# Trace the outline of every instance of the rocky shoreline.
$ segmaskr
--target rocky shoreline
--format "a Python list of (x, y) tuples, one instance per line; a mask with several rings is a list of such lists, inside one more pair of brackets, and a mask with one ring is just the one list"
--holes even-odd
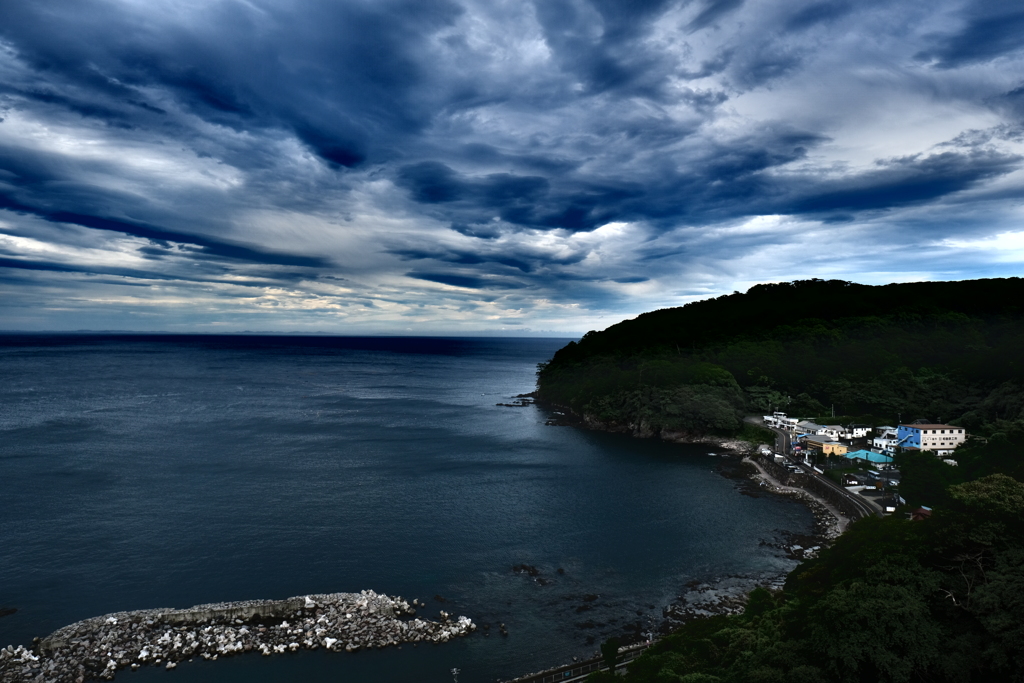
[[(633, 424), (605, 423), (590, 416), (577, 414), (565, 407), (551, 404), (542, 404), (549, 413), (548, 425), (577, 427), (594, 430), (628, 434), (636, 438), (654, 438), (672, 443), (703, 444), (713, 448), (709, 455), (722, 456), (717, 469), (722, 476), (734, 480), (741, 494), (754, 497), (770, 494), (796, 498), (810, 509), (815, 521), (814, 531), (808, 535), (783, 532), (783, 542), (761, 542), (779, 549), (791, 560), (802, 561), (813, 557), (841, 533), (844, 520), (808, 493), (784, 488), (765, 478), (747, 458), (756, 449), (752, 443), (734, 438), (652, 429), (643, 423)], [(745, 607), (748, 595), (754, 588), (762, 587), (774, 592), (782, 590), (788, 573), (769, 576), (727, 576), (713, 581), (692, 583), (669, 605), (662, 609), (662, 619), (655, 629), (659, 634), (666, 635), (695, 619), (716, 615), (741, 613)], [(645, 637), (638, 622), (632, 632), (624, 634), (622, 643), (639, 642)]]
[(262, 600), (201, 605), (187, 609), (156, 609), (117, 613), (91, 618), (62, 628), (28, 648), (9, 646), (0, 650), (0, 683), (27, 681), (81, 683), (86, 680), (112, 680), (118, 670), (153, 665), (173, 669), (181, 662), (198, 657), (209, 659), (256, 651), (266, 656), (322, 647), (333, 651), (381, 648), (407, 643), (442, 643), (473, 632), (476, 627), (467, 616), (454, 618), (442, 611), (440, 622), (415, 618), (416, 608), (426, 604), (364, 590), (359, 593), (316, 594), (275, 601)]
[[(545, 424), (552, 426), (573, 426), (598, 431), (627, 434), (635, 438), (654, 438), (672, 443), (706, 444), (742, 455), (752, 452), (754, 448), (750, 443), (739, 439), (705, 434), (697, 434), (679, 431), (655, 429), (642, 420), (636, 423), (622, 423), (606, 422), (586, 414), (581, 415), (574, 412), (570, 408), (537, 400), (533, 394), (520, 394), (516, 399), (532, 398), (533, 402), (547, 410), (550, 415)], [(530, 405), (530, 402), (515, 405)], [(503, 406), (509, 404), (498, 403)]]
[[(654, 438), (671, 443), (688, 444), (704, 444), (724, 452), (708, 454), (727, 457), (728, 461), (724, 460), (718, 472), (729, 478), (746, 480), (758, 486), (741, 487), (741, 493), (755, 497), (764, 491), (797, 498), (809, 507), (815, 518), (816, 530), (814, 534), (823, 543), (835, 538), (841, 533), (841, 520), (836, 518), (835, 514), (810, 494), (788, 490), (765, 478), (752, 465), (746, 469), (740, 461), (755, 452), (755, 446), (749, 442), (735, 438), (666, 430), (655, 430), (643, 422), (623, 424), (605, 422), (588, 415), (579, 415), (567, 407), (536, 401), (535, 394), (523, 394), (515, 397), (521, 401), (534, 400), (551, 414), (545, 424), (555, 426), (571, 426), (598, 431), (627, 434), (635, 438)], [(801, 555), (794, 559), (804, 559)]]
[[(756, 588), (764, 588), (774, 593), (782, 590), (788, 576), (787, 572), (781, 574), (756, 576), (733, 575), (707, 582), (693, 581), (686, 585), (687, 590), (668, 606), (663, 609), (662, 620), (657, 630), (658, 634), (666, 635), (696, 619), (717, 615), (738, 614), (744, 610), (750, 592)], [(798, 534), (782, 531), (782, 542), (761, 541), (762, 545), (774, 547), (783, 552), (789, 560), (800, 561), (813, 558), (838, 535), (836, 520), (826, 508), (809, 497), (801, 500), (809, 506), (815, 518), (815, 528), (812, 534)], [(782, 492), (772, 492), (784, 495), (793, 495)]]
[[(638, 644), (646, 641), (650, 634), (667, 635), (695, 619), (718, 615), (738, 614), (744, 610), (750, 592), (756, 588), (764, 588), (774, 593), (782, 590), (789, 572), (772, 573), (766, 572), (759, 574), (730, 575), (688, 582), (672, 602), (662, 607), (660, 618), (653, 618), (648, 614), (641, 619), (622, 624), (615, 635), (623, 645)], [(814, 529), (809, 533), (795, 533), (778, 529), (778, 539), (761, 541), (761, 545), (777, 548), (787, 559), (798, 562), (813, 558), (839, 534), (838, 521), (831, 511), (812, 497), (777, 488), (764, 481), (755, 467), (740, 454), (724, 452), (715, 454), (720, 456), (716, 470), (723, 476), (733, 481), (741, 494), (756, 497), (768, 495), (782, 495), (796, 497), (809, 507), (814, 517)], [(583, 596), (584, 605), (576, 609), (577, 614), (588, 610), (599, 595)], [(638, 617), (655, 608), (654, 604), (634, 605)], [(578, 629), (605, 625), (590, 621), (575, 624)], [(587, 643), (593, 645), (597, 639), (592, 636), (587, 638)]]
[[(671, 443), (688, 444), (704, 444), (725, 452), (709, 454), (727, 456), (731, 462), (719, 467), (719, 472), (729, 478), (748, 480), (757, 486), (741, 487), (741, 493), (757, 497), (759, 490), (797, 498), (809, 507), (815, 518), (815, 535), (824, 544), (840, 535), (844, 520), (837, 519), (835, 514), (810, 494), (786, 489), (767, 479), (753, 466), (737, 471), (744, 466), (739, 461), (754, 453), (756, 447), (749, 442), (735, 438), (666, 430), (656, 430), (643, 422), (623, 424), (605, 422), (588, 415), (579, 415), (567, 407), (538, 401), (534, 394), (520, 394), (517, 398), (526, 403), (531, 400), (544, 408), (551, 414), (545, 424), (555, 426), (573, 426), (598, 431), (627, 434), (635, 438), (654, 438)], [(804, 559), (801, 555), (794, 559)]]

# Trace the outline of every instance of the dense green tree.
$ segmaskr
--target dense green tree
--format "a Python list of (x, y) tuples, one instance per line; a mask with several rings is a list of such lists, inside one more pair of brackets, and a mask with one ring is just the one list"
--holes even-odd
[(903, 451), (894, 455), (894, 463), (904, 477), (900, 485), (900, 494), (911, 507), (927, 506), (931, 507), (944, 504), (948, 499), (947, 489), (950, 485), (963, 481), (963, 470), (946, 463), (931, 452)]
[(775, 596), (762, 589), (752, 591), (744, 614), (695, 620), (659, 642), (630, 666), (624, 683), (718, 680), (722, 683), (748, 683), (752, 681), (866, 683), (967, 683), (971, 681), (1024, 681), (1024, 524), (1024, 484), (1002, 474), (991, 474), (976, 480), (949, 486), (945, 501), (930, 519), (915, 523), (899, 517), (861, 519), (817, 558), (805, 562), (789, 575), (784, 592)]
[(786, 406), (791, 414), (859, 416), (856, 421), (905, 422), (918, 418), (957, 423), (980, 436), (957, 449), (958, 466), (949, 466), (929, 453), (905, 452), (896, 457), (902, 471), (901, 494), (913, 505), (933, 506), (931, 518), (911, 522), (903, 516), (858, 519), (833, 545), (791, 571), (782, 592), (752, 591), (744, 614), (695, 620), (657, 643), (631, 665), (625, 678), (596, 673), (594, 679), (631, 683), (957, 683), (1024, 680), (1024, 430), (1024, 279), (947, 283), (914, 283), (876, 287), (820, 280), (757, 286), (746, 292), (643, 315), (565, 346), (538, 373), (538, 397), (567, 407), (582, 416), (646, 435), (661, 431), (736, 432), (744, 411)]
[(618, 649), (621, 643), (617, 637), (611, 637), (600, 645), (600, 650), (605, 663), (610, 673), (614, 674), (618, 665)]
[[(627, 425), (652, 424), (656, 434), (667, 414), (658, 393), (625, 396), (646, 389), (676, 390), (681, 387), (732, 387), (739, 390), (725, 399), (736, 413), (782, 408), (806, 416), (834, 414), (869, 416), (874, 423), (891, 423), (922, 418), (961, 424), (976, 434), (988, 435), (1024, 428), (1024, 312), (1024, 280), (1013, 278), (945, 283), (913, 283), (872, 287), (835, 281), (811, 281), (756, 286), (747, 292), (649, 313), (588, 335), (560, 350), (538, 373), (538, 396), (591, 419)], [(663, 428), (727, 432), (731, 429), (716, 408), (714, 420), (699, 415)]]

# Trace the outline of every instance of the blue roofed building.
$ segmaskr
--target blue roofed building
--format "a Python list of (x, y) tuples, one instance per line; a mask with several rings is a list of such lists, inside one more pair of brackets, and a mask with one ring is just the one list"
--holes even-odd
[(884, 465), (892, 464), (892, 457), (887, 455), (865, 450), (857, 450), (845, 454), (844, 458), (862, 462), (876, 468), (880, 468)]

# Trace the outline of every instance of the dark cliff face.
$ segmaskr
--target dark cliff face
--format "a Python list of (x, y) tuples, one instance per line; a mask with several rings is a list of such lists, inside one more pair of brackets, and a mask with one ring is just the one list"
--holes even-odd
[(876, 287), (838, 281), (817, 280), (756, 286), (749, 291), (640, 315), (563, 347), (538, 372), (538, 397), (605, 422), (638, 423), (644, 420), (658, 428), (727, 433), (738, 428), (741, 414), (779, 409), (808, 416), (843, 415), (890, 423), (902, 415), (957, 422), (978, 433), (995, 433), (1024, 418), (1024, 279), (1011, 279), (895, 284)]

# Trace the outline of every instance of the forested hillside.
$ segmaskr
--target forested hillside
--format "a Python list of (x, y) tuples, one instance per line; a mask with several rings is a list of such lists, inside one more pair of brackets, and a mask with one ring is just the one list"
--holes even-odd
[[(1022, 460), (1024, 437), (973, 445), (967, 467), (951, 468), (929, 455), (930, 462), (962, 479), (954, 484), (931, 482), (937, 503), (930, 519), (910, 521), (903, 515), (862, 518), (816, 558), (804, 562), (788, 576), (783, 592), (774, 595), (761, 588), (751, 593), (745, 614), (700, 619), (661, 640), (631, 666), (626, 677), (595, 673), (590, 680), (627, 683), (945, 683), (1024, 681), (1024, 492)], [(920, 471), (904, 471), (904, 483), (919, 484)]]
[(814, 280), (755, 286), (748, 291), (648, 313), (570, 343), (538, 370), (538, 397), (594, 422), (643, 434), (655, 434), (668, 430), (693, 434), (729, 434), (739, 430), (742, 414), (779, 408), (804, 417), (840, 416), (878, 424), (922, 418), (965, 426), (973, 434), (990, 435), (1024, 430), (1024, 279), (1012, 278), (950, 282), (929, 282), (870, 286), (840, 281)]

